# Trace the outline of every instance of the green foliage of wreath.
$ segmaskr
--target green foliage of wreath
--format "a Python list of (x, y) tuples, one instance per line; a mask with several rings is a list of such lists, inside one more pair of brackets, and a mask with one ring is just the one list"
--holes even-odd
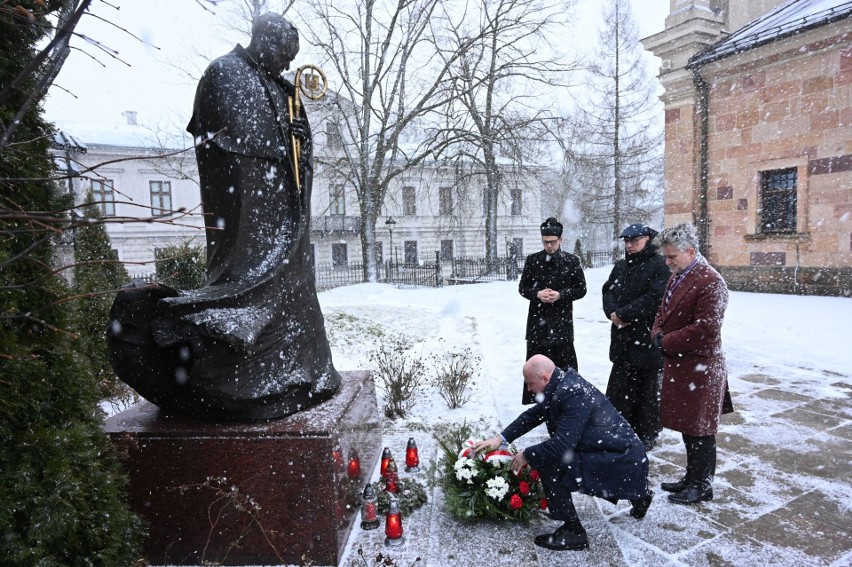
[[(427, 501), (427, 496), (424, 486), (414, 479), (408, 478), (398, 480), (399, 491), (395, 496), (399, 505), (402, 516), (407, 517), (415, 510), (424, 505)], [(390, 501), (390, 495), (386, 490), (386, 484), (384, 478), (373, 483), (373, 487), (378, 496), (378, 512), (383, 514), (387, 512)]]
[[(443, 453), (439, 471), (439, 481), (445, 493), (445, 507), (458, 519), (484, 519), (527, 522), (535, 511), (540, 509), (545, 501), (538, 473), (526, 467), (516, 475), (511, 469), (511, 463), (497, 462), (487, 462), (480, 453), (471, 458), (460, 456), (467, 439), (476, 438), (469, 426), (463, 425), (438, 441)], [(502, 486), (501, 497), (495, 497), (494, 486)], [(514, 453), (514, 447), (509, 450)]]

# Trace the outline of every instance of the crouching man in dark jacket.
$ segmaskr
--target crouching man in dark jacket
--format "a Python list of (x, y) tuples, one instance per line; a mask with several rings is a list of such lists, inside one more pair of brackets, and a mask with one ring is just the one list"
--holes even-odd
[(523, 371), (526, 388), (536, 396), (536, 404), (523, 413), (498, 436), (478, 442), (475, 450), (495, 450), (504, 442), (510, 443), (542, 423), (546, 424), (551, 439), (529, 447), (515, 455), (513, 465), (517, 470), (528, 464), (540, 473), (552, 518), (564, 522), (554, 533), (536, 536), (535, 545), (554, 550), (579, 550), (588, 548), (588, 538), (574, 507), (571, 492), (578, 492), (602, 498), (614, 503), (619, 499), (627, 499), (632, 503), (631, 516), (641, 520), (645, 515), (654, 494), (648, 490), (648, 460), (643, 445), (629, 425), (603, 394), (572, 369), (560, 370), (549, 358), (536, 354), (525, 363)]

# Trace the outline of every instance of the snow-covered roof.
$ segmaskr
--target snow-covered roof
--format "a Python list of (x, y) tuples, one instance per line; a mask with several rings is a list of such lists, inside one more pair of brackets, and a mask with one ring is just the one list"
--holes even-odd
[(84, 142), (76, 138), (70, 134), (60, 129), (55, 132), (53, 137), (52, 148), (60, 150), (68, 150), (80, 153), (86, 153), (87, 148)]
[(849, 17), (852, 13), (852, 0), (790, 0), (767, 14), (751, 22), (710, 47), (692, 57), (687, 67), (691, 68), (696, 67), (803, 31)]
[(66, 135), (82, 146), (108, 146), (130, 148), (181, 149), (192, 145), (192, 139), (186, 132), (178, 132), (176, 127), (162, 129), (135, 124), (65, 121), (57, 121), (56, 126)]

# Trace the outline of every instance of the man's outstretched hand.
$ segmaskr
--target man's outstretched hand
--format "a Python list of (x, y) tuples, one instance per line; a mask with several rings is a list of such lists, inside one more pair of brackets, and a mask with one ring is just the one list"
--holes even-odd
[(503, 441), (500, 436), (496, 436), (491, 438), (480, 441), (477, 442), (474, 447), (475, 452), (478, 453), (484, 451), (493, 451), (498, 449), (502, 445)]

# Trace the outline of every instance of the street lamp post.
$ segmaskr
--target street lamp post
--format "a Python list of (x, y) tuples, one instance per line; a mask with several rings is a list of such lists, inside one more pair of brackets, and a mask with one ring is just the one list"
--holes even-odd
[(393, 274), (394, 267), (393, 264), (393, 231), (397, 222), (392, 217), (388, 217), (385, 223), (386, 229), (388, 230), (390, 243), (389, 257), (390, 259), (389, 263), (390, 269), (389, 279), (392, 284), (394, 279)]

